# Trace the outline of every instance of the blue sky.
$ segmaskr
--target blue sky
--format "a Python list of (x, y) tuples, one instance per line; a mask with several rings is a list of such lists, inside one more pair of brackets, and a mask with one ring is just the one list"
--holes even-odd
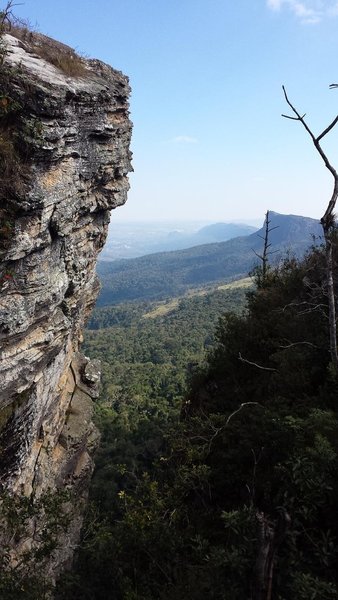
[[(131, 115), (134, 126), (132, 147), (134, 172), (130, 177), (131, 187), (127, 204), (113, 215), (120, 220), (232, 220), (263, 219), (266, 209), (321, 218), (332, 188), (331, 176), (326, 170), (300, 123), (283, 119), (280, 114), (287, 111), (280, 86), (285, 85), (290, 98), (301, 112), (307, 114), (308, 123), (318, 135), (338, 113), (338, 90), (329, 90), (329, 84), (338, 80), (338, 2), (334, 0), (27, 0), (14, 9), (18, 16), (26, 18), (41, 31), (70, 45), (86, 55), (101, 59), (129, 76), (132, 88)], [(338, 126), (323, 144), (334, 164), (338, 167)]]

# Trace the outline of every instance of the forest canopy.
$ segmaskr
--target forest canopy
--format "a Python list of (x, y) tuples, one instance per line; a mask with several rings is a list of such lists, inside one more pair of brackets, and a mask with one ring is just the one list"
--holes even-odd
[[(338, 496), (338, 462), (337, 377), (330, 361), (324, 255), (318, 247), (300, 261), (290, 258), (276, 268), (269, 268), (264, 278), (257, 272), (255, 289), (248, 293), (246, 311), (241, 315), (230, 312), (224, 314), (218, 324), (215, 343), (202, 366), (193, 373), (181, 406), (165, 404), (158, 398), (107, 402), (102, 409), (103, 443), (92, 493), (93, 506), (89, 512), (76, 572), (60, 587), (60, 597), (80, 598), (134, 600), (214, 599), (245, 600), (333, 599), (337, 597), (338, 529), (336, 515)], [(128, 452), (117, 461), (116, 451), (128, 439)]]

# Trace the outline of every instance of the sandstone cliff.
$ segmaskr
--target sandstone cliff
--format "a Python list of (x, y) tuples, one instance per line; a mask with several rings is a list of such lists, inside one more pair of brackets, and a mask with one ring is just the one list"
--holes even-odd
[[(128, 115), (129, 84), (126, 77), (99, 61), (78, 59), (65, 47), (39, 35), (3, 35), (0, 80), (0, 289), (0, 480), (2, 487), (13, 493), (39, 496), (48, 489), (73, 489), (80, 500), (85, 497), (92, 468), (91, 454), (98, 437), (92, 422), (92, 397), (96, 396), (100, 369), (78, 353), (82, 330), (97, 296), (98, 284), (95, 269), (97, 256), (105, 241), (109, 219), (109, 210), (125, 203), (128, 186), (127, 174), (131, 170), (129, 149), (131, 126)], [(59, 555), (54, 554), (52, 571), (57, 572), (71, 556), (73, 543), (79, 531), (81, 504), (68, 539)], [(51, 53), (68, 61), (67, 74), (50, 61)], [(76, 75), (70, 75), (74, 60)]]

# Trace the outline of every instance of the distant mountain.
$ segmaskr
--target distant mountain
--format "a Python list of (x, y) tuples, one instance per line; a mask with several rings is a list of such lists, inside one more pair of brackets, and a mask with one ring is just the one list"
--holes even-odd
[[(269, 215), (271, 222), (271, 227), (278, 227), (270, 234), (270, 240), (274, 246), (281, 246), (282, 248), (289, 249), (297, 254), (303, 253), (313, 241), (313, 235), (317, 238), (321, 237), (323, 233), (319, 220), (301, 216), (289, 215), (285, 215), (270, 211)], [(264, 226), (258, 233), (264, 236)]]
[(243, 224), (225, 223), (221, 222), (205, 226), (198, 231), (194, 236), (194, 241), (199, 244), (220, 242), (229, 240), (236, 237), (245, 236), (255, 232), (259, 228)]
[(238, 236), (247, 235), (257, 230), (257, 228), (246, 224), (228, 223), (219, 223), (209, 224), (194, 222), (152, 223), (130, 223), (115, 224), (112, 220), (106, 245), (101, 254), (100, 260), (111, 261), (126, 258), (134, 258), (148, 254), (166, 251), (179, 250), (203, 244), (224, 241)]
[(204, 244), (221, 242), (226, 241), (235, 237), (248, 235), (253, 232), (257, 231), (257, 227), (255, 227), (244, 224), (225, 223), (221, 222), (204, 226), (196, 232), (189, 235), (179, 231), (170, 232), (166, 238), (157, 244), (157, 252), (185, 249)]
[[(98, 264), (98, 271), (102, 284), (102, 289), (98, 302), (99, 307), (129, 300), (152, 300), (181, 295), (192, 288), (224, 282), (244, 276), (259, 262), (254, 252), (261, 252), (263, 242), (260, 236), (264, 236), (264, 227), (258, 231), (249, 235), (237, 237), (224, 242), (200, 245), (183, 250), (153, 254), (133, 259), (117, 261), (112, 263), (102, 262)], [(270, 260), (278, 261), (289, 252), (300, 257), (313, 242), (313, 236), (321, 236), (321, 227), (318, 221), (305, 217), (290, 215), (283, 215), (270, 211), (271, 228), (276, 227), (270, 234), (271, 250), (275, 251)]]

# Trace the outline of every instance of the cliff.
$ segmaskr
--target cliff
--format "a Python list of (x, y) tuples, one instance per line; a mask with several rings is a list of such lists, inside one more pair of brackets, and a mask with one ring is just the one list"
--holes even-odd
[(51, 574), (58, 573), (71, 557), (80, 526), (82, 509), (92, 469), (92, 453), (98, 438), (92, 419), (92, 398), (98, 395), (99, 365), (91, 363), (78, 352), (82, 330), (95, 301), (99, 288), (95, 267), (98, 254), (106, 239), (110, 210), (125, 203), (128, 186), (127, 174), (131, 169), (129, 148), (131, 131), (128, 109), (129, 85), (125, 76), (99, 61), (80, 59), (67, 47), (38, 34), (16, 30), (3, 36), (1, 50), (0, 97), (0, 403), (0, 480), (3, 491), (38, 498), (48, 490), (70, 490), (77, 499), (76, 513), (61, 550), (54, 552), (49, 565)]

